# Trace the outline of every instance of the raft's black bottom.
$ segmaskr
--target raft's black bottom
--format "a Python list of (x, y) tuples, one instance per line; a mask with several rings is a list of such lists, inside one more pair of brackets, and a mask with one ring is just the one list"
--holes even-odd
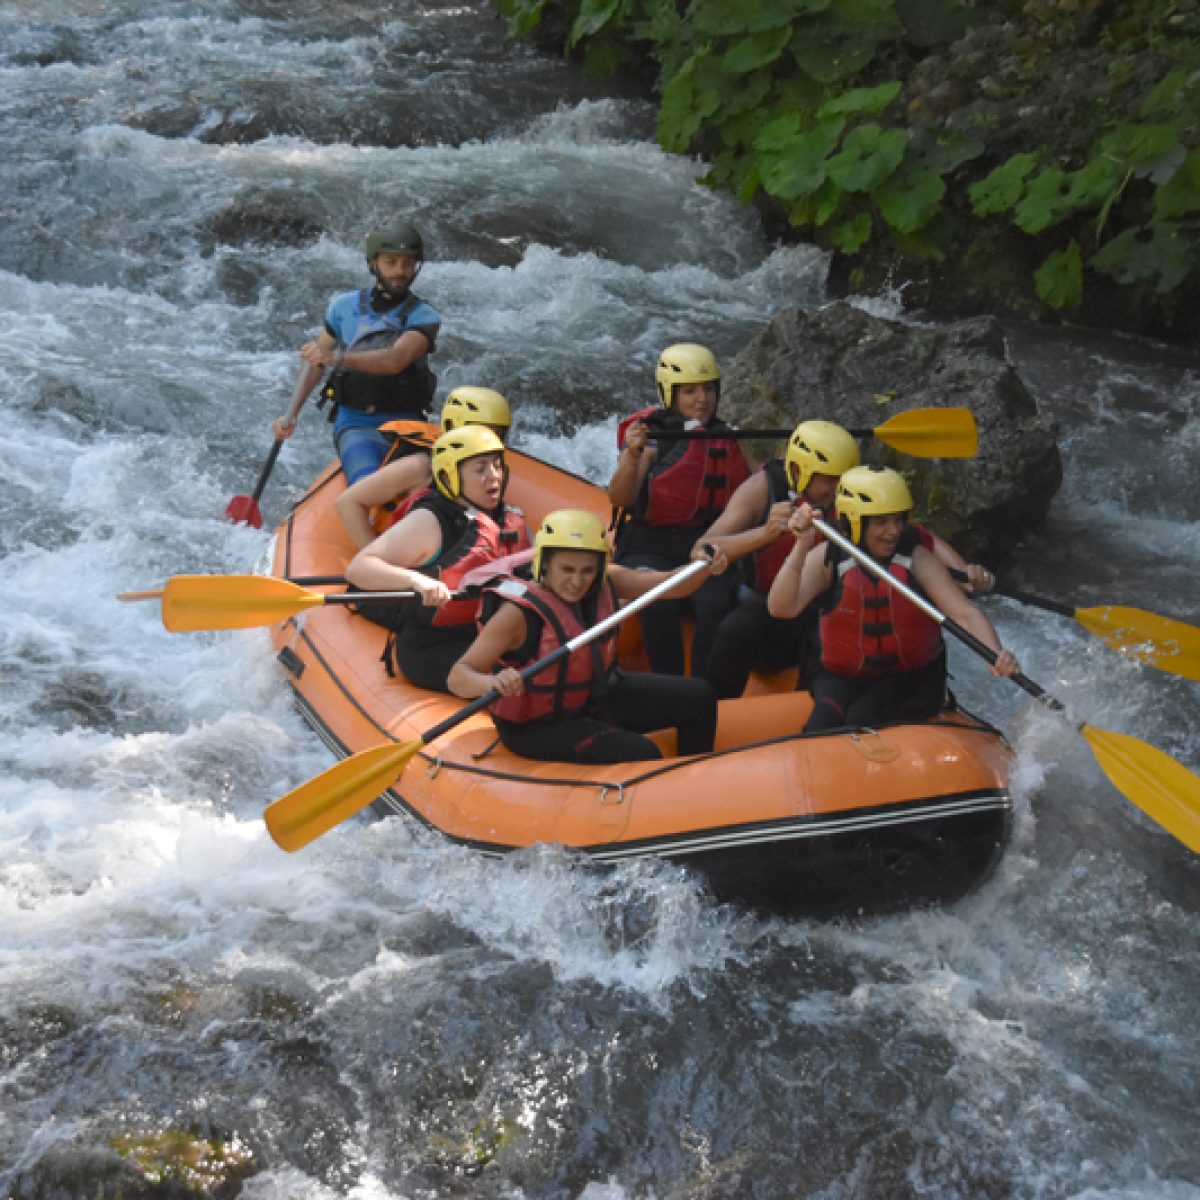
[(671, 856), (674, 860), (703, 876), (716, 899), (776, 913), (821, 918), (867, 916), (953, 903), (975, 890), (990, 877), (1003, 854), (1011, 831), (1011, 804), (1006, 793), (993, 794), (977, 809), (868, 830), (860, 829), (737, 849), (726, 846), (716, 852)]
[[(698, 874), (716, 899), (782, 915), (822, 919), (876, 915), (956, 902), (981, 885), (992, 874), (1008, 842), (1012, 820), (1011, 798), (1004, 788), (968, 794), (930, 798), (884, 808), (827, 814), (808, 820), (788, 820), (689, 832), (654, 841), (591, 846), (577, 850), (581, 857), (600, 865), (646, 858), (663, 858)], [(428, 821), (395, 791), (386, 791), (371, 806), (378, 817), (403, 814), (452, 841), (494, 858), (512, 852), (516, 847), (453, 839)], [(298, 692), (294, 695), (303, 716), (340, 759), (349, 752)]]

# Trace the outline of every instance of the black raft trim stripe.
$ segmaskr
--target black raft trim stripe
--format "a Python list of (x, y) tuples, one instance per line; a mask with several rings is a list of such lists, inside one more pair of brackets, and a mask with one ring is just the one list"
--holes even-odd
[[(995, 813), (1007, 820), (1012, 812), (1011, 796), (1005, 788), (972, 792), (892, 806), (890, 810), (798, 817), (687, 831), (658, 838), (618, 843), (596, 843), (568, 848), (597, 861), (612, 862), (649, 857), (676, 857), (821, 838), (828, 838), (926, 822), (935, 822)], [(523, 847), (458, 838), (439, 830), (449, 842), (497, 858)]]

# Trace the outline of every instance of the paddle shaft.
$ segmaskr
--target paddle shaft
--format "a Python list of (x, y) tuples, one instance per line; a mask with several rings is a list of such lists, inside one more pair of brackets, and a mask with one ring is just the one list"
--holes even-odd
[(252, 503), (258, 504), (270, 476), (283, 444), (283, 439), (276, 438), (270, 450), (262, 468), (251, 496)]
[[(655, 429), (651, 431), (651, 440), (711, 440), (782, 439), (791, 437), (795, 429)], [(858, 438), (875, 437), (875, 429), (851, 429), (846, 431), (853, 437)]]
[[(990, 664), (994, 665), (999, 655), (983, 642), (943, 613), (926, 598), (894, 576), (883, 566), (822, 519), (814, 517), (813, 524), (826, 538), (848, 553), (867, 570), (896, 590), (942, 627)], [(1056, 711), (1065, 711), (1065, 706), (1020, 671), (1010, 678), (1030, 695)]]
[[(991, 594), (1003, 596), (1025, 604), (1068, 617), (1076, 617), (1078, 609), (1065, 603), (1038, 596), (1010, 587), (996, 583), (991, 590)], [(949, 572), (957, 582), (967, 582), (966, 572), (950, 567)]]

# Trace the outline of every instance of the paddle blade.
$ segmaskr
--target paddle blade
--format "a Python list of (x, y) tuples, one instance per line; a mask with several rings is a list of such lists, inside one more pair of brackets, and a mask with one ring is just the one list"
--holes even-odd
[(978, 453), (978, 432), (973, 413), (967, 408), (921, 408), (900, 413), (872, 431), (875, 438), (904, 453), (916, 457), (941, 458), (972, 458)]
[(1200, 853), (1200, 778), (1169, 755), (1131, 736), (1084, 725), (1080, 727), (1102, 769), (1112, 783), (1134, 804), (1194, 852)]
[(248, 628), (274, 624), (303, 609), (324, 603), (324, 596), (298, 587), (282, 579), (253, 575), (178, 575), (170, 578), (162, 592), (162, 616), (164, 627), (172, 632), (186, 632)]
[(1200, 681), (1200, 629), (1180, 621), (1135, 608), (1119, 606), (1103, 606), (1076, 610), (1075, 617), (1082, 625), (1110, 647), (1138, 661), (1147, 663), (1161, 670), (1195, 681)]
[(426, 742), (420, 739), (400, 745), (386, 744), (357, 753), (272, 803), (265, 809), (264, 818), (271, 837), (285, 851), (293, 852), (300, 849), (342, 821), (360, 811), (394, 782)]
[(237, 524), (247, 524), (256, 529), (262, 528), (264, 522), (262, 514), (258, 504), (252, 496), (244, 494), (240, 494), (233, 497), (225, 511), (226, 518), (231, 522)]

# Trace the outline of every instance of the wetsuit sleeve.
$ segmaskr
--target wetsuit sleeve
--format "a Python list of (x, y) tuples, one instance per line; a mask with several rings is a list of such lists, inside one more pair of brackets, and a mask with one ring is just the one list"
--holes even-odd
[(416, 306), (408, 316), (405, 322), (405, 331), (414, 330), (424, 335), (430, 343), (429, 353), (435, 349), (442, 318), (436, 309), (422, 300)]
[(404, 332), (414, 331), (423, 334), (428, 340), (430, 344), (428, 353), (432, 353), (436, 347), (436, 341), (440, 326), (436, 325), (407, 325)]
[[(353, 313), (347, 311), (347, 302), (355, 304), (357, 299), (356, 292), (335, 296), (327, 307), (324, 318), (324, 328), (329, 335), (341, 344), (349, 344), (351, 332), (353, 328)], [(348, 315), (350, 319), (350, 324), (345, 323)]]

